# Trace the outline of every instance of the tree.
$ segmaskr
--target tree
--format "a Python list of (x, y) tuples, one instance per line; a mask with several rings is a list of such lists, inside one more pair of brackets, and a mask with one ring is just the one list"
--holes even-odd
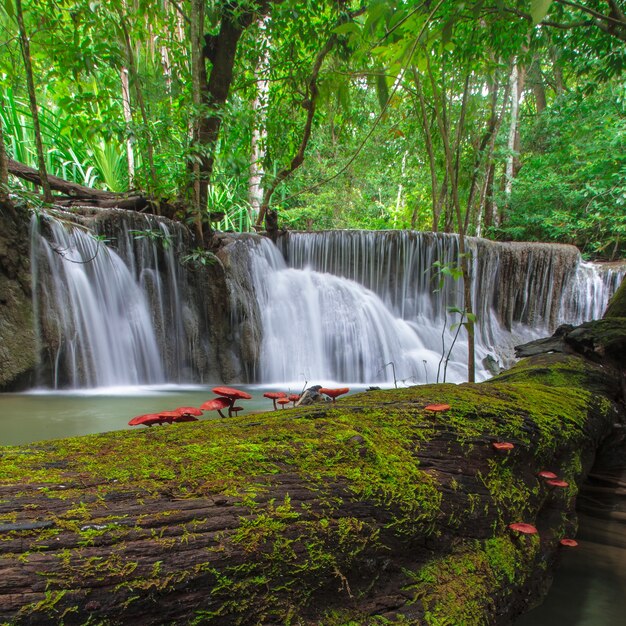
[[(43, 198), (45, 202), (52, 203), (52, 195), (48, 179), (39, 122), (39, 117), (32, 65), (29, 38), (25, 27), (23, 9), (21, 0), (15, 0), (15, 15), (18, 25), (19, 35), (28, 89), (29, 103), (32, 117), (40, 178), (41, 185), (43, 190)], [(6, 6), (11, 6), (11, 2)]]

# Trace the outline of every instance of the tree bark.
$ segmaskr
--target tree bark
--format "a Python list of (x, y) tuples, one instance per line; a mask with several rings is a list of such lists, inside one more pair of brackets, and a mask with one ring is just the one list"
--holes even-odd
[(260, 211), (264, 195), (262, 183), (264, 173), (263, 168), (263, 163), (265, 156), (265, 143), (267, 136), (266, 126), (269, 89), (269, 83), (267, 79), (267, 74), (269, 70), (269, 42), (267, 32), (267, 18), (258, 21), (259, 35), (259, 57), (256, 64), (255, 73), (257, 77), (256, 84), (256, 94), (252, 105), (253, 121), (251, 139), (250, 161), (248, 183), (248, 196), (250, 208), (250, 217), (251, 223), (255, 222)]
[(420, 113), (420, 117), (424, 134), (426, 147), (429, 160), (429, 166), (431, 177), (432, 209), (432, 228), (433, 232), (438, 232), (442, 205), (439, 193), (439, 188), (435, 155), (432, 133), (430, 129), (430, 121), (428, 117), (422, 83), (419, 75), (419, 71), (414, 67), (412, 71), (414, 81), (419, 101)]
[(52, 202), (52, 196), (46, 166), (41, 133), (37, 101), (34, 83), (32, 64), (30, 50), (30, 41), (24, 25), (22, 4), (21, 0), (15, 0), (16, 6), (16, 16), (18, 24), (21, 48), (25, 69), (29, 99), (29, 103), (33, 124), (33, 129), (35, 137), (38, 167), (40, 174), (40, 182), (43, 192), (44, 201), (49, 203)]
[(7, 206), (10, 204), (9, 195), (9, 181), (8, 158), (5, 145), (3, 122), (1, 115), (0, 117), (0, 204)]
[(158, 189), (157, 176), (154, 160), (154, 156), (153, 143), (151, 135), (147, 110), (143, 96), (139, 74), (137, 70), (132, 44), (126, 18), (121, 9), (119, 9), (118, 13), (127, 55), (128, 67), (130, 78), (135, 90), (135, 93), (141, 116), (143, 128), (143, 137), (149, 168), (149, 187), (148, 191), (155, 199), (156, 214), (160, 215), (158, 196), (157, 189)]
[(121, 68), (120, 75), (122, 94), (122, 101), (124, 118), (126, 125), (126, 130), (127, 134), (126, 145), (127, 163), (129, 182), (129, 188), (133, 189), (135, 174), (135, 164), (133, 142), (131, 137), (132, 123), (132, 111), (130, 97), (130, 88), (127, 68)]
[(454, 154), (450, 142), (450, 130), (446, 113), (446, 98), (444, 88), (438, 94), (437, 85), (429, 60), (427, 66), (434, 96), (434, 102), (436, 115), (443, 144), (446, 169), (450, 183), (450, 194), (453, 208), (456, 214), (459, 239), (459, 252), (462, 275), (464, 299), (463, 306), (467, 321), (465, 325), (468, 341), (468, 382), (475, 382), (475, 336), (471, 287), (471, 277), (470, 260), (467, 253), (465, 243), (465, 222), (461, 213), (458, 184), (458, 156), (469, 91), (470, 73), (466, 74), (461, 111), (455, 137)]
[[(220, 626), (297, 622), (305, 626), (329, 622), (339, 614), (344, 623), (402, 622), (426, 623), (428, 614), (446, 623), (502, 624), (513, 620), (545, 588), (559, 549), (559, 538), (575, 533), (575, 494), (592, 465), (598, 447), (624, 413), (615, 363), (586, 361), (577, 355), (540, 355), (481, 385), (429, 385), (400, 390), (378, 390), (348, 397), (328, 407), (319, 405), (238, 418), (104, 434), (2, 450), (4, 471), (0, 475), (0, 620), (16, 625), (81, 624), (91, 621), (145, 625), (199, 621)], [(552, 469), (571, 484), (567, 490), (552, 489), (535, 476), (542, 469)], [(534, 524), (539, 533), (530, 539), (507, 528), (512, 521)], [(516, 445), (510, 452), (496, 452), (491, 443), (506, 440)], [(439, 414), (425, 408), (431, 402), (447, 402), (451, 409)]]

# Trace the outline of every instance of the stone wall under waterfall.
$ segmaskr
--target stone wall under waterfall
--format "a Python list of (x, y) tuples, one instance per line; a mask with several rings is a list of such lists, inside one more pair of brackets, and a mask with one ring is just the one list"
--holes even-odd
[[(98, 387), (174, 383), (324, 381), (409, 384), (440, 381), (458, 382), (465, 379), (466, 343), (462, 320), (462, 285), (450, 275), (458, 261), (458, 238), (454, 235), (400, 231), (336, 231), (320, 233), (284, 233), (277, 246), (257, 235), (218, 234), (213, 254), (196, 250), (185, 226), (159, 217), (117, 210), (97, 211), (80, 216), (56, 211), (43, 216), (33, 226), (31, 236), (33, 298), (40, 357), (37, 384), (48, 387)], [(477, 360), (480, 378), (487, 378), (490, 363), (507, 364), (514, 344), (546, 334), (561, 322), (578, 323), (601, 315), (625, 268), (602, 269), (597, 265), (582, 263), (575, 247), (559, 245), (499, 243), (471, 238), (474, 309), (477, 315)]]

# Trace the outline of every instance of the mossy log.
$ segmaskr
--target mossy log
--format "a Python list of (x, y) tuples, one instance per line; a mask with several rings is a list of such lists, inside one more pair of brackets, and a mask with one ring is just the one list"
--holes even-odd
[[(576, 535), (575, 499), (579, 487), (592, 465), (597, 448), (622, 418), (617, 371), (574, 355), (552, 354), (526, 359), (504, 374), (483, 384), (435, 385), (361, 393), (330, 404), (228, 419), (116, 432), (0, 450), (0, 622), (43, 626), (47, 624), (323, 624), (507, 624), (545, 591), (561, 538)], [(547, 468), (569, 483), (567, 488), (552, 487), (536, 475)], [(536, 525), (538, 535), (518, 535), (507, 528), (514, 521)], [(505, 440), (515, 444), (513, 451), (497, 451), (490, 444)], [(425, 407), (433, 402), (450, 404), (450, 410), (434, 413)]]

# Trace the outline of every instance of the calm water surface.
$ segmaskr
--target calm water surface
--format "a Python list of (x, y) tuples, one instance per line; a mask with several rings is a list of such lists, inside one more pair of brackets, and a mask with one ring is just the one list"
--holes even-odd
[(561, 557), (552, 587), (542, 605), (534, 609), (515, 622), (515, 626), (621, 626), (626, 624), (626, 523), (593, 517), (579, 512), (578, 547), (561, 551)]
[[(0, 394), (0, 445), (19, 445), (44, 440), (55, 439), (131, 428), (127, 422), (136, 415), (174, 409), (181, 406), (199, 406), (206, 401), (217, 396), (210, 390), (215, 384), (204, 386), (135, 387), (65, 392), (37, 391), (15, 394)], [(245, 408), (241, 415), (273, 409), (272, 402), (261, 395), (270, 387), (251, 385), (234, 385), (239, 389), (248, 391), (254, 398), (238, 403)], [(300, 394), (303, 388), (302, 383), (285, 384), (271, 389)], [(356, 392), (366, 388), (362, 385), (351, 385), (351, 391)], [(335, 387), (344, 385), (322, 381), (318, 384)], [(218, 417), (217, 412), (212, 412), (199, 419)]]

